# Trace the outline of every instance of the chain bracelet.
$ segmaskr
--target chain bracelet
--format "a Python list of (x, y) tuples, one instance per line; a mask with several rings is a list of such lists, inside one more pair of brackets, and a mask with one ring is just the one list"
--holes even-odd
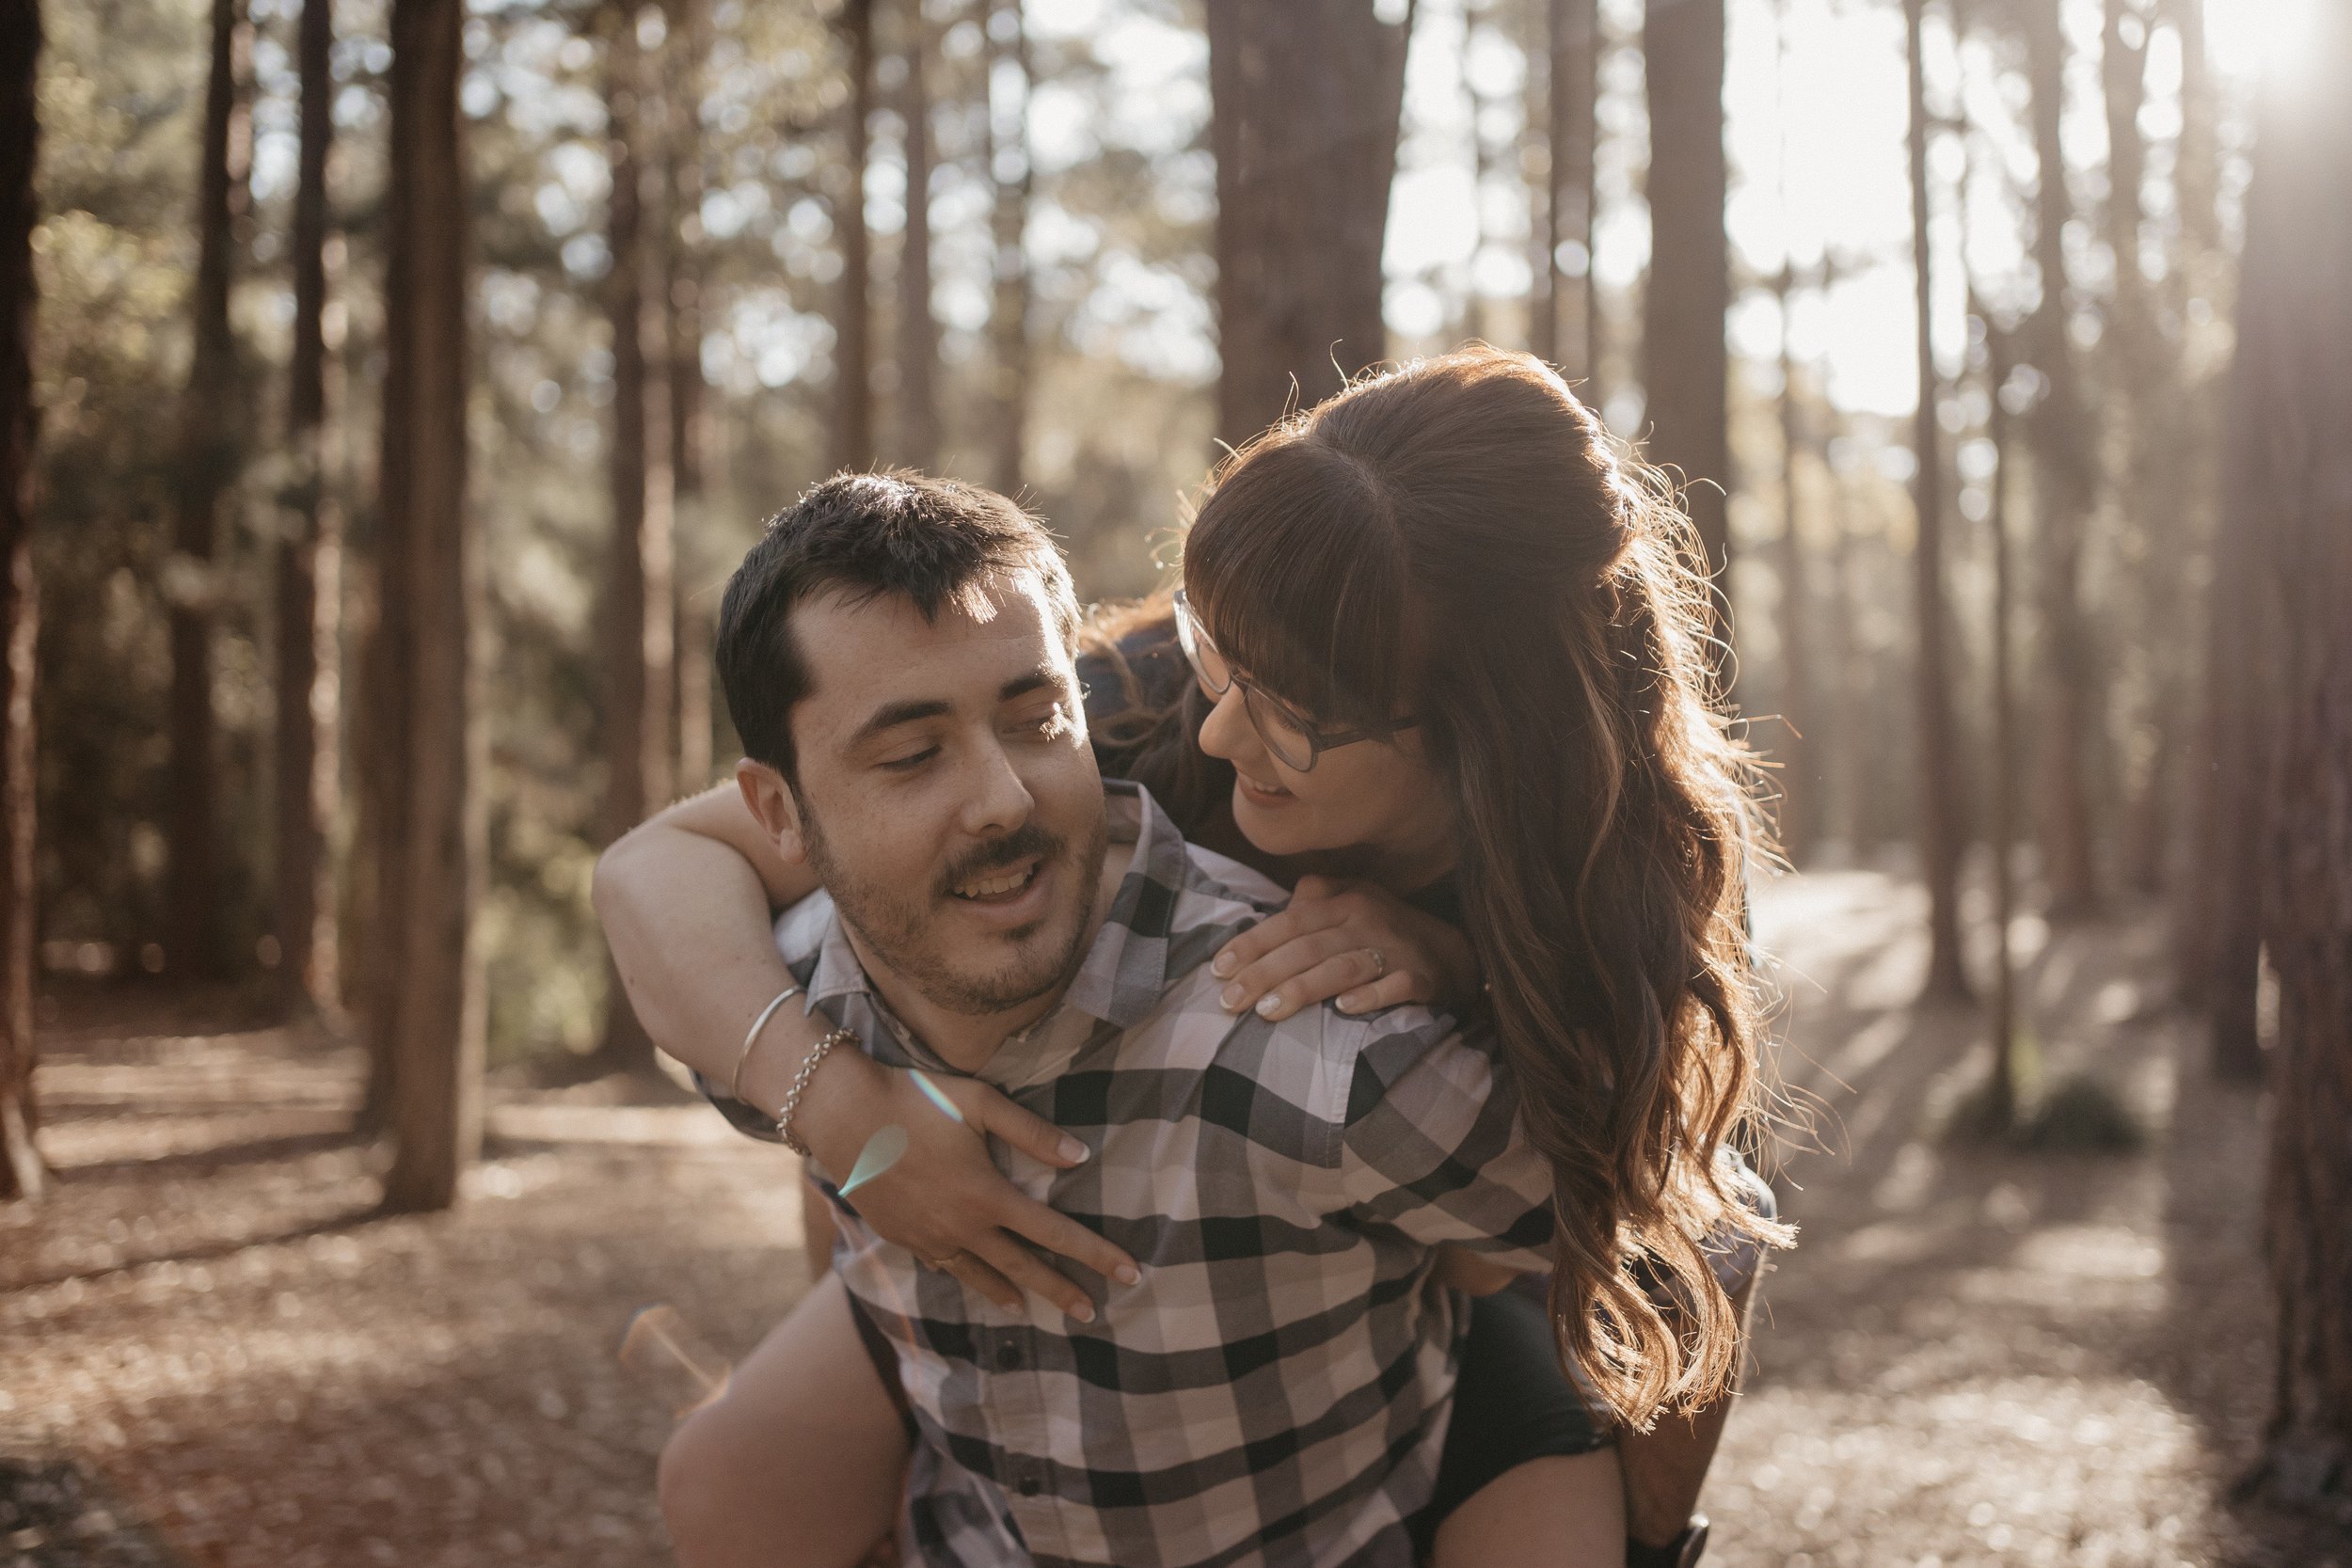
[(776, 1127), (780, 1138), (788, 1148), (805, 1160), (812, 1153), (794, 1130), (793, 1123), (800, 1102), (810, 1081), (824, 1058), (836, 1045), (855, 1043), (859, 1037), (849, 1028), (835, 1028), (820, 1038), (811, 1049), (795, 1075), (776, 1114)]

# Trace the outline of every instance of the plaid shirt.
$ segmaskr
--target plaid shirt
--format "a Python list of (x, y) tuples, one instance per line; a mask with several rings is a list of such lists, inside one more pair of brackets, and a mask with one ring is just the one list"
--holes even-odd
[[(1041, 1305), (1010, 1314), (874, 1234), (844, 1202), (836, 1267), (857, 1302), (894, 1344), (918, 1433), (901, 1535), (911, 1560), (935, 1564), (1411, 1565), (1408, 1522), (1431, 1498), (1456, 1371), (1461, 1300), (1429, 1278), (1433, 1245), (1454, 1241), (1524, 1269), (1549, 1265), (1550, 1170), (1517, 1132), (1514, 1099), (1494, 1057), (1418, 1006), (1357, 1019), (1322, 1006), (1274, 1023), (1224, 1011), (1205, 962), (1225, 941), (1281, 904), (1282, 891), (1237, 863), (1187, 845), (1147, 793), (1106, 782), (1112, 841), (1135, 847), (1108, 918), (1057, 1008), (1001, 1048), (977, 1076), (1088, 1143), (1093, 1157), (1061, 1172), (992, 1141), (997, 1164), (1026, 1194), (1092, 1226), (1138, 1259), (1143, 1282), (1127, 1288), (1080, 1271), (1099, 1316), (1082, 1325)], [(817, 1008), (857, 1032), (881, 1063), (953, 1071), (898, 1024), (868, 985), (827, 900), (788, 911), (778, 925), (778, 945)], [(772, 1136), (767, 1117), (713, 1094), (744, 1131)]]

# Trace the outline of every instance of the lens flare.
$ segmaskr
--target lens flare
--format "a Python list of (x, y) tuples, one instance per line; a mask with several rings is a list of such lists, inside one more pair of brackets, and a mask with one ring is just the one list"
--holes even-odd
[(911, 1076), (919, 1091), (939, 1110), (958, 1124), (963, 1124), (965, 1119), (961, 1111), (930, 1076), (920, 1069), (910, 1069)]
[(840, 1196), (846, 1197), (859, 1187), (879, 1178), (894, 1166), (906, 1151), (909, 1137), (902, 1126), (892, 1124), (882, 1129), (869, 1139), (858, 1157), (848, 1178), (838, 1189)]
[(670, 1405), (675, 1418), (681, 1419), (723, 1396), (731, 1378), (731, 1365), (691, 1327), (675, 1308), (665, 1302), (644, 1308), (629, 1323), (618, 1353), (622, 1365), (634, 1378), (657, 1391)]

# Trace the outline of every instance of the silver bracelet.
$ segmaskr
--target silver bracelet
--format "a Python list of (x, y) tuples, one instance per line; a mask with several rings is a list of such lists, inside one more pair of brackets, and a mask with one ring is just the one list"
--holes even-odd
[(859, 1038), (854, 1030), (835, 1027), (813, 1046), (800, 1068), (776, 1114), (776, 1128), (781, 1141), (795, 1153), (806, 1160), (812, 1153), (792, 1128), (800, 1101), (814, 1073), (831, 1050), (838, 1044), (855, 1043)]
[(768, 1022), (786, 1001), (801, 993), (802, 987), (796, 983), (787, 987), (768, 1004), (755, 1018), (746, 1035), (730, 1080), (729, 1097), (737, 1101), (743, 1101), (742, 1075), (753, 1051)]

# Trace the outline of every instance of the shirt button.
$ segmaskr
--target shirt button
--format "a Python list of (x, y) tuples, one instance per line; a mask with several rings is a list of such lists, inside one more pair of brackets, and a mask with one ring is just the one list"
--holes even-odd
[(997, 1364), (1000, 1370), (1009, 1371), (1020, 1368), (1022, 1361), (1022, 1352), (1018, 1345), (1010, 1343), (1002, 1343), (998, 1348), (996, 1357)]
[(1041, 1482), (1036, 1476), (1024, 1476), (1018, 1483), (1018, 1492), (1025, 1497), (1035, 1497), (1042, 1491)]

